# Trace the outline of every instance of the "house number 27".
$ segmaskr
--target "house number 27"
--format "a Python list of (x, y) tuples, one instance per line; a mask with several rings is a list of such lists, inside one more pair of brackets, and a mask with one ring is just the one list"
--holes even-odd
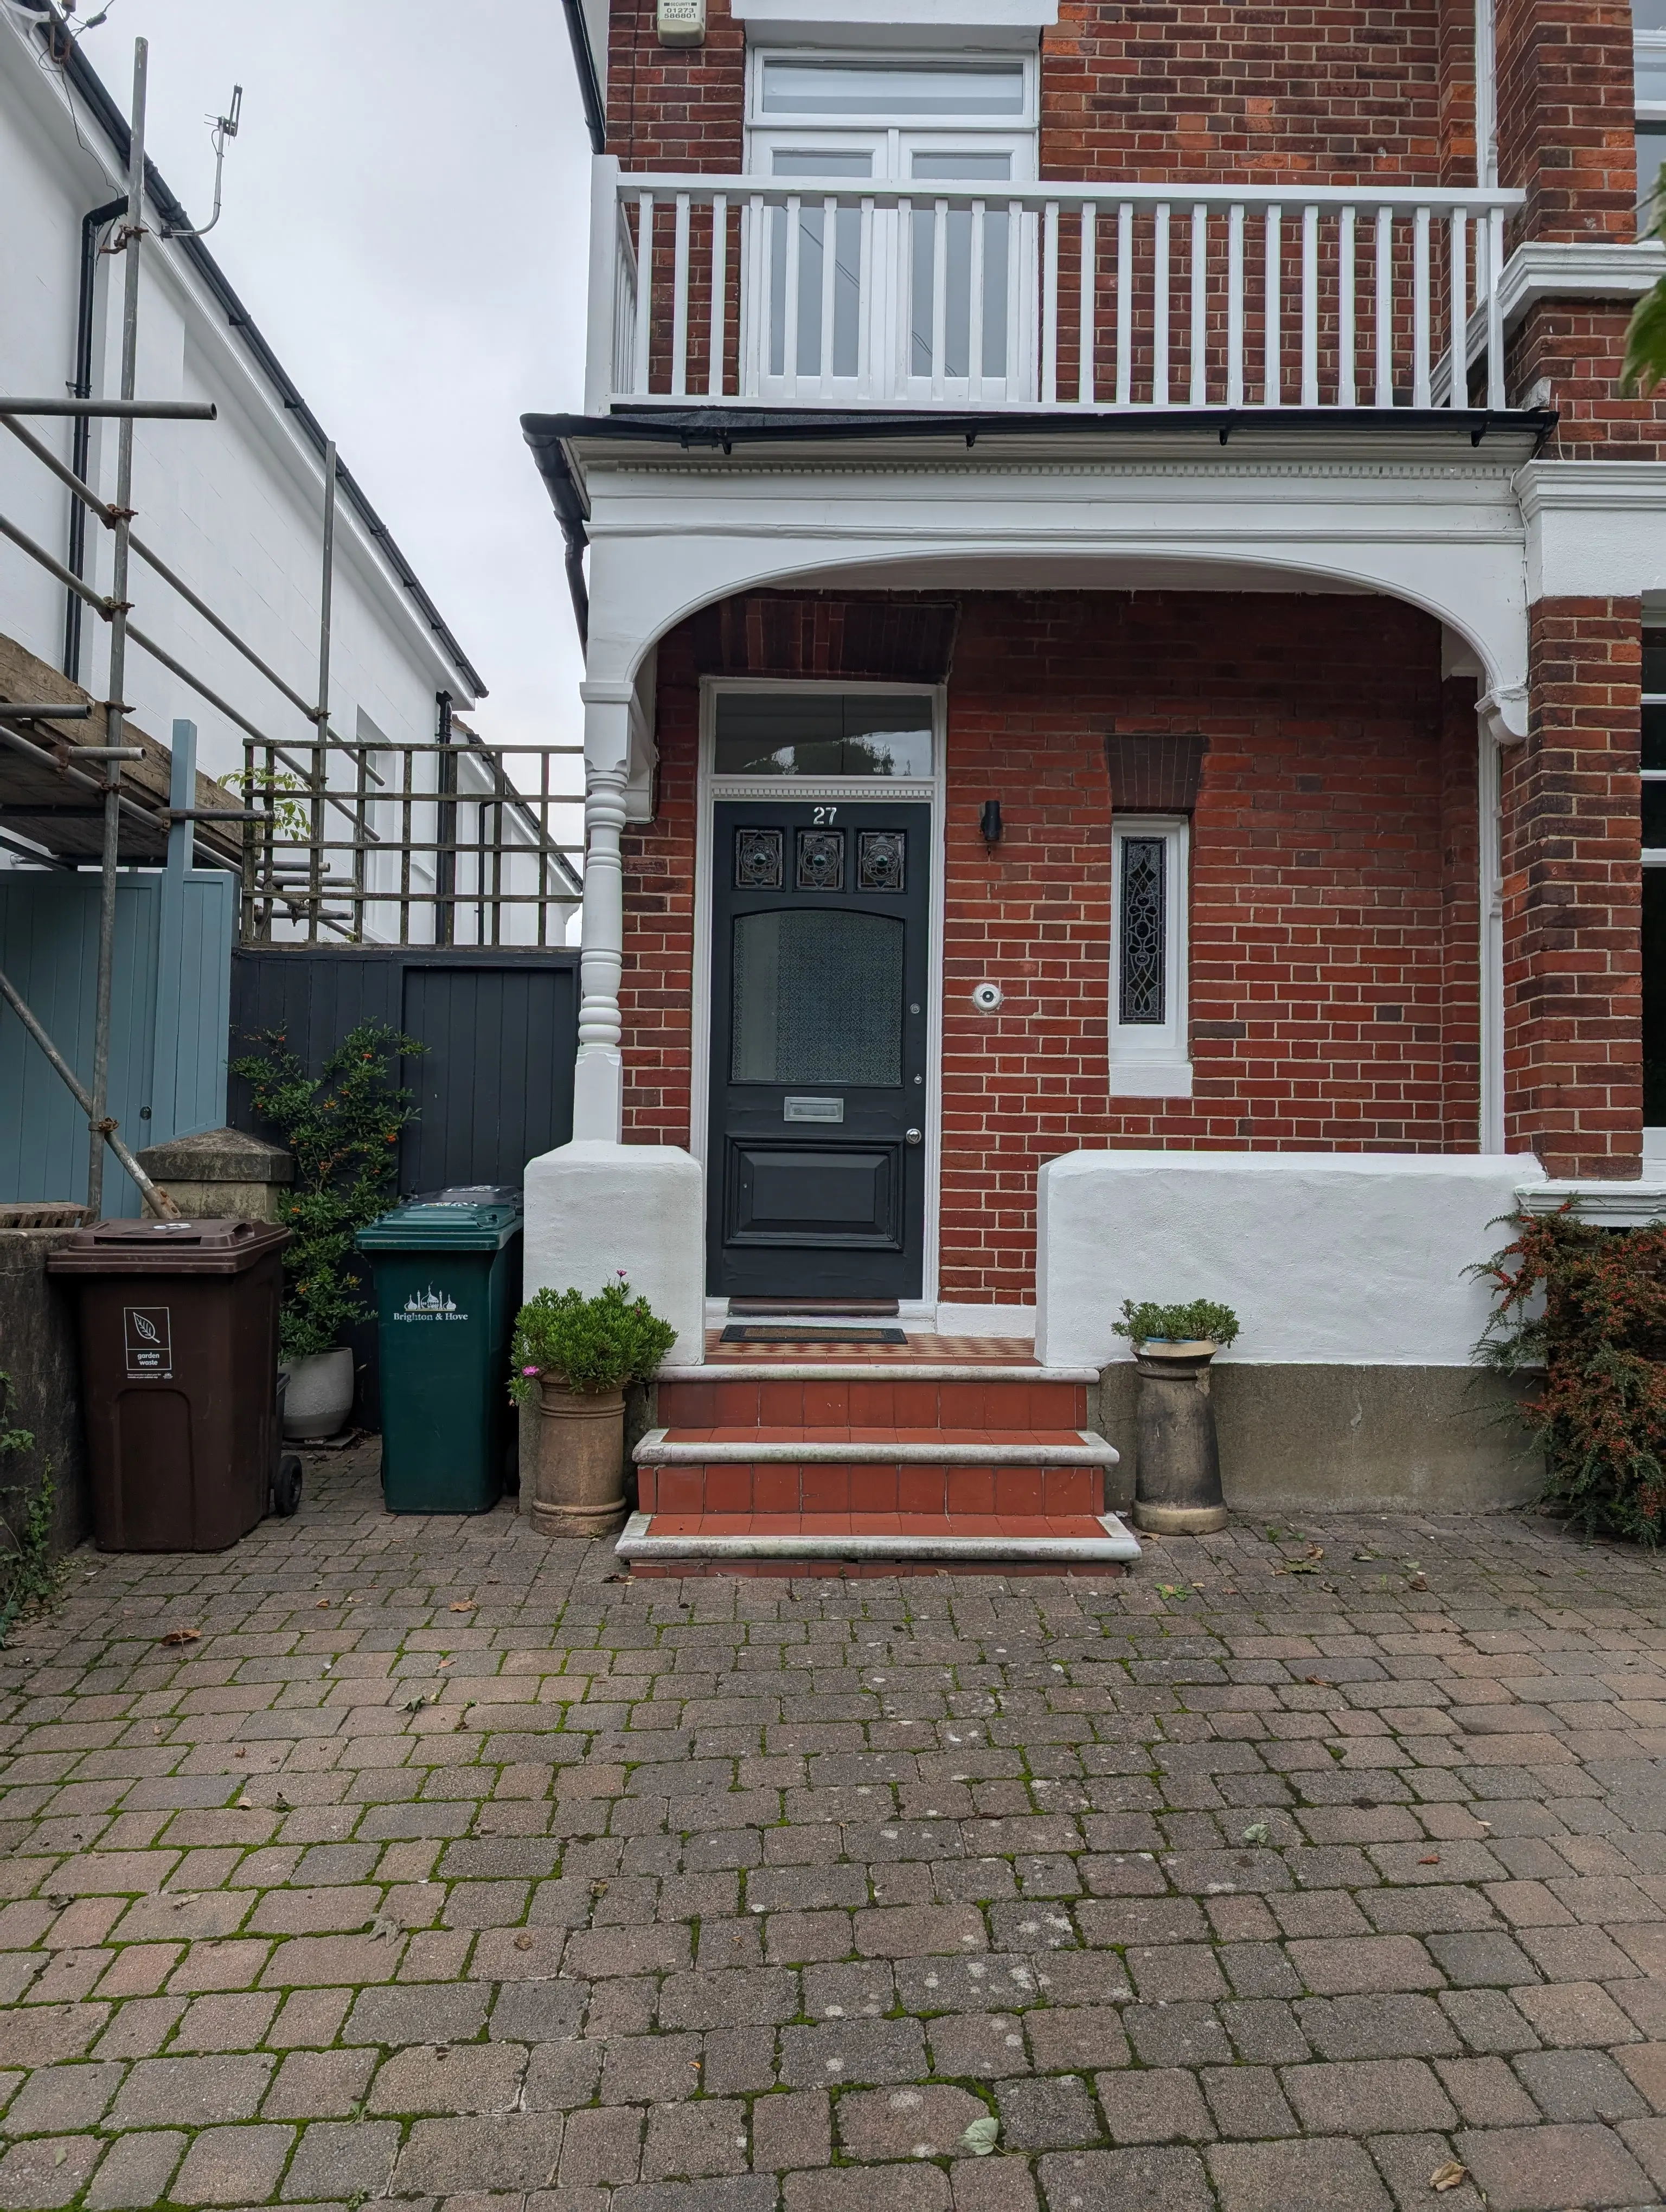
[(836, 818), (838, 809), (836, 805), (817, 805), (812, 808), (813, 821), (818, 824), (833, 822)]

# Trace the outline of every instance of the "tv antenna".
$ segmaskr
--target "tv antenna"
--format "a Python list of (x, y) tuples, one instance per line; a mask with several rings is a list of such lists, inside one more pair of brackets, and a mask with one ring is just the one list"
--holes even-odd
[(193, 230), (165, 226), (161, 233), (163, 239), (202, 237), (213, 229), (221, 217), (222, 175), (227, 143), (238, 135), (243, 87), (234, 85), (228, 113), (204, 118), (211, 125), (211, 135), (216, 157), (215, 181), (212, 215), (209, 223)]

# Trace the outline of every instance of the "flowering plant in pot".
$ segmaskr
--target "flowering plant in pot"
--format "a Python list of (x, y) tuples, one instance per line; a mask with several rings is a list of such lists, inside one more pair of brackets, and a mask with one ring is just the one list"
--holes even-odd
[(645, 1297), (632, 1297), (623, 1271), (591, 1297), (575, 1288), (540, 1290), (521, 1307), (514, 1332), (510, 1391), (516, 1402), (538, 1404), (539, 1437), (530, 1514), (535, 1526), (547, 1534), (591, 1536), (608, 1534), (624, 1515), (624, 1387), (650, 1378), (675, 1341), (675, 1329), (655, 1315)]
[(285, 1281), (279, 1320), (280, 1356), (287, 1379), (284, 1431), (292, 1437), (326, 1437), (339, 1431), (351, 1407), (354, 1383), (353, 1353), (341, 1340), (349, 1329), (369, 1316), (354, 1258), (354, 1237), (396, 1202), (399, 1133), (416, 1115), (410, 1091), (389, 1082), (390, 1060), (423, 1053), (424, 1045), (380, 1023), (364, 1023), (349, 1031), (313, 1077), (280, 1030), (258, 1033), (252, 1040), (262, 1050), (233, 1061), (231, 1072), (248, 1083), (254, 1112), (277, 1132), (295, 1158), (295, 1181), (279, 1218), (293, 1234), (283, 1257)]
[(1136, 1527), (1156, 1534), (1206, 1534), (1225, 1526), (1227, 1516), (1221, 1486), (1214, 1412), (1210, 1389), (1210, 1365), (1216, 1353), (1236, 1340), (1240, 1326), (1231, 1308), (1200, 1298), (1170, 1305), (1126, 1299), (1114, 1332), (1130, 1340), (1140, 1379), (1137, 1414)]

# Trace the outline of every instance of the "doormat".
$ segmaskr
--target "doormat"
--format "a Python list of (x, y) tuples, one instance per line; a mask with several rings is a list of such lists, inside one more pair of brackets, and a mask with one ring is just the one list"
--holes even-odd
[(764, 1346), (802, 1344), (906, 1345), (906, 1332), (897, 1327), (832, 1327), (807, 1322), (801, 1325), (774, 1324), (729, 1324), (721, 1330), (720, 1343)]

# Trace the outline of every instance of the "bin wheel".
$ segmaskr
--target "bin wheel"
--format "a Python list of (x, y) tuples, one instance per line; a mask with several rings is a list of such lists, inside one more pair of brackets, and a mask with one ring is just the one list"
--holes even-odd
[(281, 1457), (272, 1487), (272, 1507), (277, 1515), (283, 1517), (293, 1516), (298, 1510), (301, 1499), (303, 1478), (301, 1461), (298, 1455), (287, 1454)]

